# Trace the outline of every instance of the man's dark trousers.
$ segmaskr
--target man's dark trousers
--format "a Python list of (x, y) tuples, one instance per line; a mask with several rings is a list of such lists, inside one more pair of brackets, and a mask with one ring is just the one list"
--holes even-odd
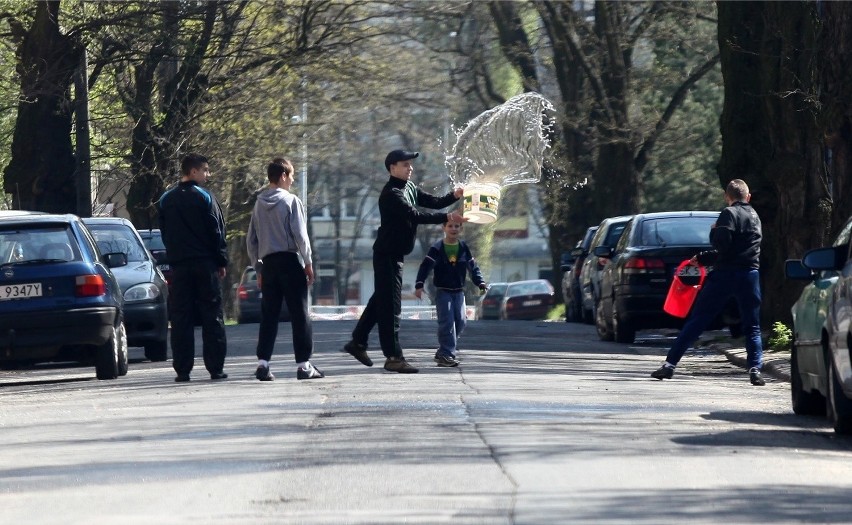
[(373, 257), (374, 277), (374, 291), (352, 334), (353, 341), (363, 345), (367, 344), (369, 334), (374, 325), (378, 324), (380, 345), (385, 357), (401, 357), (403, 353), (398, 340), (401, 311), (401, 294), (402, 290), (403, 256), (387, 254), (374, 251)]
[(667, 355), (666, 362), (676, 365), (687, 350), (725, 307), (731, 297), (736, 300), (739, 308), (747, 355), (747, 364), (749, 368), (754, 367), (760, 369), (762, 365), (762, 344), (759, 321), (762, 297), (759, 281), (759, 273), (757, 269), (716, 269), (711, 272), (696, 299), (688, 318)]
[(173, 275), (170, 302), (171, 344), (173, 359), (173, 367), (178, 374), (189, 374), (193, 367), (195, 354), (194, 343), (194, 321), (196, 309), (200, 317), (202, 325), (203, 355), (205, 367), (211, 374), (222, 372), (226, 353), (226, 342), (220, 281), (218, 275), (218, 269), (213, 261), (208, 259), (198, 259), (173, 266)]
[(263, 258), (261, 307), (262, 311), (257, 348), (257, 358), (270, 361), (278, 331), (282, 300), (286, 302), (289, 311), (292, 330), (295, 359), (297, 363), (309, 361), (313, 350), (312, 329), (308, 312), (306, 275), (296, 253), (288, 252), (276, 252)]

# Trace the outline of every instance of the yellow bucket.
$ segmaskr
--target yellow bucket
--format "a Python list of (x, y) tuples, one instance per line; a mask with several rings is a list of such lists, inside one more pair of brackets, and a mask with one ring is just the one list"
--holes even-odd
[(477, 224), (487, 224), (496, 221), (501, 193), (501, 189), (497, 184), (489, 183), (471, 183), (464, 186), (463, 216), (469, 219), (469, 222)]

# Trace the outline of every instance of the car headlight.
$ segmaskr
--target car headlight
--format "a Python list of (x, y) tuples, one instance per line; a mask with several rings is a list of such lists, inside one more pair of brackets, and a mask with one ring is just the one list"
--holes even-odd
[(125, 302), (130, 302), (149, 301), (157, 299), (160, 295), (160, 290), (154, 283), (145, 283), (141, 284), (135, 285), (123, 293)]

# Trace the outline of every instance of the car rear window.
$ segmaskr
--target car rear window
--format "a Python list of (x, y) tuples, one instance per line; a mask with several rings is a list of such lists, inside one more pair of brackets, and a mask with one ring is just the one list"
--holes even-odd
[(538, 294), (550, 294), (550, 289), (547, 283), (543, 282), (531, 282), (527, 283), (519, 283), (510, 285), (506, 295), (512, 296)]
[(709, 233), (716, 220), (716, 217), (672, 217), (642, 221), (640, 228), (638, 246), (700, 245), (710, 245)]
[(22, 263), (42, 261), (71, 261), (80, 259), (80, 252), (72, 233), (67, 225), (54, 225), (44, 226), (40, 225), (36, 227), (17, 227), (0, 230), (0, 262), (5, 263)]

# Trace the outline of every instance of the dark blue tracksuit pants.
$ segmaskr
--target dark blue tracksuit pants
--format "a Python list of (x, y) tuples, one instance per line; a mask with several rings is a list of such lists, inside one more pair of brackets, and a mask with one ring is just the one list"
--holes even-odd
[(762, 368), (762, 344), (759, 321), (760, 316), (761, 294), (758, 269), (716, 269), (710, 273), (696, 299), (690, 314), (667, 355), (666, 362), (675, 366), (687, 350), (725, 307), (728, 301), (733, 298), (737, 301), (742, 321), (742, 330), (746, 340), (748, 367)]

